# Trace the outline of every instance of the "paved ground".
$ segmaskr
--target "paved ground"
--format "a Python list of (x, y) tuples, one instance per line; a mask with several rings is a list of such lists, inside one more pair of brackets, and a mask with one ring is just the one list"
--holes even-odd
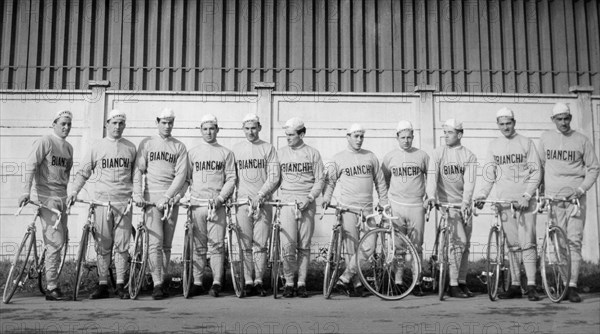
[(539, 302), (530, 302), (525, 299), (490, 302), (486, 294), (463, 300), (451, 299), (441, 302), (433, 295), (420, 298), (409, 297), (401, 301), (392, 302), (382, 301), (373, 296), (359, 299), (336, 295), (330, 300), (325, 300), (317, 293), (306, 299), (281, 299), (275, 300), (271, 297), (254, 297), (238, 299), (230, 295), (217, 298), (202, 296), (186, 300), (181, 295), (161, 301), (154, 301), (148, 296), (143, 296), (138, 300), (128, 300), (108, 299), (99, 301), (47, 302), (40, 297), (16, 295), (10, 304), (0, 306), (1, 333), (54, 333), (58, 332), (115, 333), (171, 332), (182, 333), (408, 333), (470, 333), (600, 333), (600, 294), (583, 294), (584, 300), (580, 305), (567, 302), (555, 304), (546, 299)]

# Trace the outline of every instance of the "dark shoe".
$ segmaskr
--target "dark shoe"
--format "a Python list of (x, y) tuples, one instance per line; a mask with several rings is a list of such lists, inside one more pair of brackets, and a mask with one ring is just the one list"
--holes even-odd
[(473, 297), (474, 295), (468, 288), (466, 285), (467, 284), (460, 284), (459, 282), (459, 287), (462, 291), (464, 293), (468, 296), (466, 297)]
[(450, 286), (449, 295), (450, 297), (459, 298), (468, 298), (468, 295), (461, 290), (459, 286)]
[(254, 288), (252, 284), (246, 284), (244, 288), (244, 293), (246, 297), (253, 296), (254, 294)]
[(531, 286), (531, 285), (527, 287), (527, 292), (528, 300), (531, 301), (539, 301), (540, 299), (539, 295), (537, 294), (535, 286)]
[(219, 295), (221, 291), (221, 285), (219, 284), (213, 284), (210, 289), (209, 292), (209, 294), (213, 297), (219, 297)]
[(582, 300), (576, 289), (578, 288), (574, 287), (569, 287), (567, 293), (568, 298), (570, 302), (576, 303), (580, 303)]
[(354, 293), (349, 296), (353, 297), (363, 297), (367, 296), (367, 294), (363, 285), (359, 285), (355, 287), (354, 288)]
[(193, 284), (190, 290), (190, 291), (189, 295), (193, 297), (193, 296), (197, 296), (201, 295), (205, 293), (205, 291), (202, 285), (197, 285)]
[(255, 285), (254, 288), (256, 292), (256, 294), (262, 297), (268, 296), (266, 291), (261, 283), (259, 283)]
[(415, 296), (420, 297), (424, 296), (424, 292), (422, 290), (420, 285), (416, 285), (412, 291), (412, 294)]
[(164, 294), (162, 285), (158, 285), (154, 287), (152, 294), (152, 298), (155, 300), (160, 300), (164, 298)]
[(45, 296), (46, 300), (53, 301), (59, 301), (68, 300), (68, 297), (67, 297), (61, 292), (59, 288), (55, 288), (55, 289), (48, 291), (47, 291)]
[(289, 298), (293, 297), (293, 286), (289, 286), (287, 284), (284, 288), (284, 290), (282, 296), (285, 298)]
[(297, 296), (301, 298), (307, 298), (308, 296), (308, 294), (305, 286), (303, 285), (301, 286), (299, 286), (297, 290)]
[(172, 279), (167, 279), (161, 284), (163, 293), (163, 298), (165, 298), (169, 297), (169, 291), (171, 280)]
[(338, 280), (335, 287), (338, 292), (345, 295), (350, 296), (350, 290), (349, 285), (340, 280)]
[(522, 292), (520, 286), (511, 285), (507, 291), (503, 293), (498, 296), (500, 299), (506, 299), (521, 298), (522, 296)]
[(122, 283), (116, 285), (116, 295), (121, 299), (130, 299), (130, 296), (128, 291), (124, 289), (124, 284), (120, 284)]
[(89, 297), (89, 299), (100, 299), (109, 298), (109, 290), (107, 285), (105, 284), (100, 284), (96, 289)]

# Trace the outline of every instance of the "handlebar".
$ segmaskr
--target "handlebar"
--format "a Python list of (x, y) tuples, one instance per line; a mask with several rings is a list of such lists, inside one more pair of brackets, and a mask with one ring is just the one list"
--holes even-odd
[(197, 201), (204, 202), (202, 203), (192, 205), (190, 201), (181, 201), (175, 205), (189, 209), (204, 207), (208, 207), (207, 221), (209, 221), (213, 222), (217, 220), (217, 216), (216, 212), (215, 201), (212, 199), (205, 199), (191, 198)]
[(573, 217), (579, 215), (581, 207), (580, 203), (579, 198), (568, 199), (566, 198), (554, 198), (546, 196), (539, 196), (537, 202), (537, 206), (536, 210), (538, 213), (542, 213), (545, 207), (553, 202), (557, 203), (567, 203), (574, 204), (573, 210), (570, 214), (570, 217)]
[(324, 217), (325, 213), (328, 208), (332, 208), (336, 210), (336, 215), (341, 214), (347, 212), (353, 213), (363, 218), (364, 221), (364, 214), (362, 209), (358, 210), (349, 207), (338, 203), (339, 204), (329, 204), (323, 211), (320, 218), (321, 221)]
[(478, 200), (473, 202), (473, 216), (478, 216), (477, 210), (476, 203), (487, 203), (491, 204), (497, 211), (497, 205), (508, 204), (510, 205), (513, 219), (514, 218), (516, 218), (516, 214), (517, 208), (516, 210), (515, 205), (519, 203), (515, 201), (499, 200)]
[(284, 203), (279, 200), (274, 200), (276, 201), (267, 201), (263, 202), (263, 204), (270, 205), (276, 208), (281, 208), (287, 206), (292, 206), (294, 207), (294, 211), (295, 219), (300, 219), (302, 216), (301, 212), (299, 209), (299, 204), (297, 201)]
[(15, 216), (19, 216), (22, 210), (27, 204), (31, 204), (39, 208), (40, 209), (46, 209), (56, 214), (57, 218), (55, 224), (52, 226), (55, 231), (57, 229), (62, 217), (62, 212), (59, 210), (46, 206), (40, 202), (32, 201), (33, 200), (29, 200), (20, 206), (15, 214)]

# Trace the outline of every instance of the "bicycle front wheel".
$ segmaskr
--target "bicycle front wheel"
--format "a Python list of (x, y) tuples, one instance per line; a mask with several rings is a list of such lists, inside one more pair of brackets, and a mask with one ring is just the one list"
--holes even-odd
[(487, 287), (489, 299), (494, 302), (497, 299), (500, 274), (500, 270), (501, 264), (503, 260), (501, 257), (502, 252), (499, 243), (500, 243), (499, 236), (499, 230), (496, 226), (491, 228), (488, 238), (487, 259), (486, 257), (487, 267), (487, 276), (486, 274), (487, 282)]
[(183, 289), (183, 294), (185, 298), (188, 298), (193, 282), (193, 252), (194, 248), (193, 231), (192, 227), (190, 227), (185, 230), (184, 244), (183, 255), (183, 271), (182, 275)]
[(136, 299), (142, 287), (145, 277), (148, 260), (149, 244), (148, 245), (149, 237), (147, 229), (143, 227), (136, 230), (136, 234), (134, 244), (133, 254), (131, 258), (129, 281), (129, 293), (131, 299)]
[[(45, 272), (46, 272), (45, 263), (47, 250), (44, 245), (44, 247), (42, 251), (42, 255), (39, 257), (39, 261), (37, 267), (38, 288), (42, 295), (45, 295), (47, 291), (47, 284)], [(68, 250), (68, 238), (64, 242), (61, 252), (61, 260), (58, 271), (59, 276), (63, 268), (66, 261), (66, 257)]]
[(270, 261), (271, 271), (271, 285), (273, 292), (273, 297), (276, 299), (278, 296), (279, 288), (282, 282), (280, 282), (281, 274), (281, 268), (280, 229), (277, 227), (273, 229), (273, 233), (271, 243)]
[(337, 281), (340, 272), (340, 268), (342, 255), (342, 248), (343, 244), (341, 238), (341, 232), (339, 227), (334, 229), (328, 246), (326, 262), (324, 274), (323, 290), (323, 294), (326, 299), (329, 299), (332, 293), (334, 287)]
[(90, 231), (90, 227), (86, 226), (83, 230), (79, 246), (78, 255), (76, 260), (76, 264), (73, 294), (73, 301), (77, 300), (78, 295), (83, 275), (83, 271), (82, 271), (86, 258)]
[(421, 270), (420, 259), (414, 246), (406, 236), (396, 231), (393, 235), (389, 229), (380, 228), (368, 232), (361, 239), (358, 245), (358, 252), (356, 257), (359, 276), (364, 286), (373, 294), (385, 300), (399, 300), (409, 295), (418, 282)]
[(551, 226), (548, 235), (549, 239), (545, 237), (542, 249), (541, 264), (541, 273), (543, 285), (547, 295), (552, 302), (559, 303), (566, 295), (571, 272), (571, 259), (570, 250), (568, 244), (568, 240), (563, 230), (557, 226)]
[(25, 235), (16, 253), (12, 264), (8, 274), (4, 289), (3, 297), (3, 301), (5, 304), (9, 303), (17, 289), (24, 284), (25, 272), (34, 242), (34, 238), (30, 232), (28, 231)]
[(439, 243), (438, 250), (439, 252), (438, 257), (439, 261), (438, 265), (439, 269), (438, 284), (438, 292), (439, 300), (444, 301), (444, 296), (448, 281), (449, 255), (448, 251), (449, 247), (449, 237), (447, 229), (441, 229), (438, 237)]
[(236, 229), (232, 228), (228, 230), (227, 237), (228, 257), (231, 274), (232, 282), (236, 296), (239, 298), (243, 297), (244, 291), (243, 257), (243, 251), (242, 244)]

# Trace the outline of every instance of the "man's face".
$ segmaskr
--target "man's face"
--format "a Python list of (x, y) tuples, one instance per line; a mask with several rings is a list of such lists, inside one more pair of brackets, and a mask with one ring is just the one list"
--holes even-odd
[(397, 138), (400, 146), (403, 150), (407, 150), (412, 147), (412, 143), (414, 138), (412, 130), (403, 130), (399, 132), (398, 131)]
[(62, 117), (58, 119), (53, 123), (53, 128), (56, 135), (61, 138), (66, 138), (69, 134), (71, 129), (72, 123), (70, 118), (66, 117)]
[(163, 137), (170, 137), (174, 124), (174, 119), (172, 118), (164, 118), (157, 120), (157, 125), (159, 132), (159, 134)]
[(217, 138), (217, 134), (219, 131), (219, 129), (217, 125), (213, 123), (207, 123), (209, 122), (202, 124), (201, 128), (201, 132), (204, 140), (208, 143), (212, 143), (216, 142)]
[(457, 131), (456, 129), (450, 128), (444, 128), (444, 133), (446, 145), (452, 147), (459, 145), (461, 141), (462, 136), (462, 132)]
[(352, 149), (357, 150), (357, 151), (361, 149), (364, 139), (364, 133), (360, 132), (354, 132), (350, 134), (347, 134), (347, 139), (349, 144)]
[(242, 128), (244, 132), (246, 138), (249, 142), (253, 142), (259, 139), (259, 133), (262, 129), (261, 125), (257, 122), (253, 122), (249, 121), (244, 123)]
[(552, 119), (556, 126), (558, 130), (559, 131), (564, 134), (568, 133), (571, 129), (570, 127), (570, 123), (572, 119), (572, 114), (563, 113), (553, 116)]
[(108, 136), (113, 139), (117, 139), (121, 138), (126, 125), (125, 121), (121, 119), (114, 119), (114, 118), (107, 121), (106, 130), (107, 128), (107, 136)]
[(508, 138), (512, 137), (515, 133), (515, 128), (516, 122), (513, 118), (509, 117), (499, 117), (497, 120), (497, 124), (499, 129), (504, 136)]
[(287, 142), (290, 147), (296, 147), (300, 145), (304, 136), (304, 133), (300, 134), (298, 134), (296, 130), (285, 129), (286, 136)]

